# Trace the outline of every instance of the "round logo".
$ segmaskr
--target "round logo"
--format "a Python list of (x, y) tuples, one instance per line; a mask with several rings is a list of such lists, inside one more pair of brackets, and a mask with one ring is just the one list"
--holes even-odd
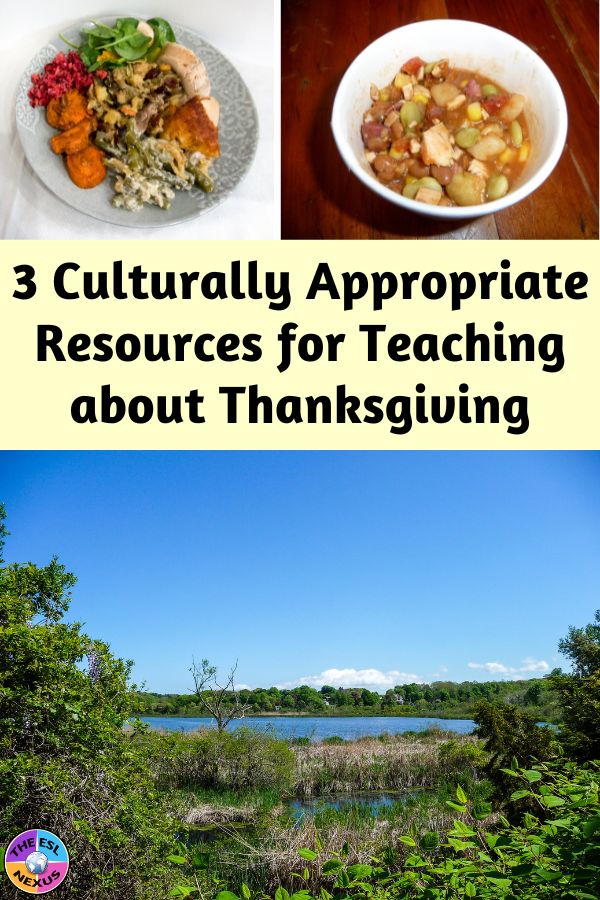
[(65, 845), (56, 835), (43, 829), (31, 829), (16, 836), (8, 846), (5, 856), (5, 867), (9, 880), (23, 892), (38, 894), (49, 892), (60, 885), (66, 877), (69, 866), (69, 857)]

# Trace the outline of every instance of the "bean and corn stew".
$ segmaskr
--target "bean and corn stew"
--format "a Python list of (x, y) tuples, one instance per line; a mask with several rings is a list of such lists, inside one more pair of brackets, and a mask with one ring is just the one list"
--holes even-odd
[(372, 106), (364, 113), (361, 131), (367, 158), (378, 180), (405, 197), (428, 204), (442, 206), (468, 206), (498, 199), (504, 196), (519, 178), (530, 154), (529, 132), (523, 113), (526, 98), (519, 94), (511, 94), (495, 82), (476, 72), (453, 67), (444, 59), (429, 64), (416, 56), (406, 62), (390, 84), (383, 88), (371, 85)]

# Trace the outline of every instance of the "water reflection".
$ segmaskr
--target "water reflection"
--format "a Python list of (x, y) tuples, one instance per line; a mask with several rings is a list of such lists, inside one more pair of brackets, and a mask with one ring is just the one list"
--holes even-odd
[(374, 817), (383, 816), (390, 807), (401, 802), (415, 792), (382, 792), (370, 793), (369, 792), (333, 795), (324, 797), (318, 797), (292, 800), (288, 802), (287, 807), (295, 821), (299, 821), (307, 815), (313, 816), (318, 813), (329, 810), (346, 811), (354, 807), (368, 812)]

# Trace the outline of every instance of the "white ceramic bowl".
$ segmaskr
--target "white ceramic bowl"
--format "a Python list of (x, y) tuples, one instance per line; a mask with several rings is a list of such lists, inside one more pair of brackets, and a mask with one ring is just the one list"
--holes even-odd
[[(331, 125), (338, 149), (348, 168), (368, 187), (387, 200), (413, 212), (438, 218), (453, 219), (492, 214), (519, 201), (534, 191), (550, 175), (561, 155), (567, 135), (567, 112), (564, 97), (556, 79), (544, 61), (526, 45), (509, 34), (476, 22), (459, 20), (425, 20), (404, 26), (383, 35), (363, 50), (350, 66), (341, 80), (334, 102)], [(380, 87), (389, 84), (404, 62), (415, 55), (429, 62), (448, 57), (452, 65), (478, 71), (512, 92), (522, 93), (527, 99), (525, 113), (529, 128), (532, 148), (527, 165), (517, 185), (499, 200), (467, 207), (439, 207), (408, 199), (393, 191), (377, 180), (366, 158), (360, 131), (363, 115), (371, 104), (370, 87), (372, 83)]]

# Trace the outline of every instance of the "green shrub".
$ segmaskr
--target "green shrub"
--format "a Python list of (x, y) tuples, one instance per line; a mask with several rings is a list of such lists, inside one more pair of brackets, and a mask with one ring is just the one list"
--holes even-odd
[[(79, 624), (65, 624), (61, 618), (68, 608), (75, 579), (55, 558), (44, 569), (31, 564), (0, 567), (0, 843), (5, 845), (19, 832), (32, 827), (48, 828), (63, 840), (72, 858), (69, 876), (60, 890), (63, 897), (120, 899), (146, 896), (149, 879), (160, 889), (175, 829), (163, 811), (134, 738), (126, 738), (121, 727), (129, 712), (132, 695), (128, 683), (130, 665), (112, 656), (107, 645), (84, 634)], [(3, 510), (0, 505), (0, 553), (4, 540)]]
[(548, 680), (559, 696), (562, 710), (561, 731), (561, 742), (569, 756), (582, 761), (600, 758), (600, 610), (597, 610), (593, 622), (582, 628), (571, 627), (566, 638), (559, 641), (559, 650), (570, 659), (574, 669), (571, 674), (555, 673)]
[(514, 705), (495, 705), (481, 700), (475, 707), (473, 718), (477, 725), (476, 734), (484, 741), (484, 749), (490, 756), (485, 770), (495, 786), (495, 791), (497, 799), (506, 799), (512, 790), (512, 783), (502, 769), (517, 765), (528, 766), (537, 761), (550, 759), (558, 754), (557, 734), (552, 728), (538, 726), (534, 716)]
[(565, 751), (569, 756), (582, 762), (600, 758), (600, 669), (589, 676), (565, 675), (552, 677), (552, 681), (560, 697), (562, 712), (562, 721), (560, 731), (560, 741)]
[(286, 789), (293, 782), (294, 756), (287, 743), (266, 733), (240, 727), (230, 732), (220, 732), (208, 729), (189, 734), (163, 734), (146, 736), (146, 751), (158, 787), (163, 790), (170, 787), (191, 789), (196, 788), (219, 788), (240, 791), (256, 788), (273, 788)]
[(438, 750), (439, 760), (444, 770), (455, 772), (464, 769), (476, 770), (482, 769), (486, 766), (489, 758), (481, 742), (452, 739), (441, 744)]

